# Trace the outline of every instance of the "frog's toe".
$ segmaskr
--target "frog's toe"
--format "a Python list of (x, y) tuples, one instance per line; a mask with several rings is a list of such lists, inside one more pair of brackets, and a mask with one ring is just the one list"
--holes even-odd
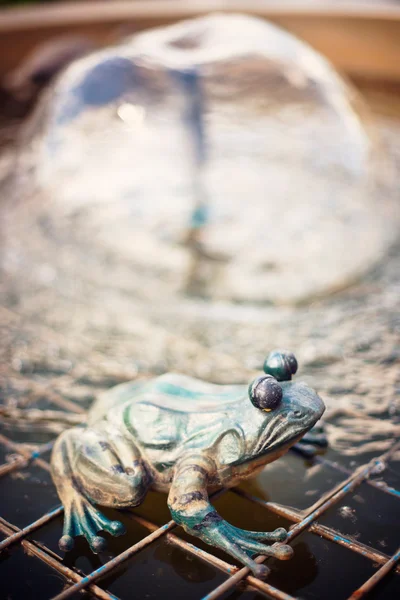
[(103, 537), (99, 536), (95, 535), (97, 536), (91, 537), (86, 536), (87, 539), (90, 547), (93, 553), (97, 554), (102, 552), (106, 549), (107, 545), (106, 541)]
[[(272, 557), (282, 560), (287, 560), (291, 558), (293, 554), (293, 549), (289, 546), (285, 544), (279, 543), (282, 539), (286, 539), (287, 534), (283, 527), (269, 534), (244, 530), (234, 527), (222, 520), (217, 526), (212, 528), (206, 535), (204, 539), (208, 542), (221, 548), (245, 565), (258, 577), (265, 577), (269, 570), (266, 566), (262, 566), (253, 560), (253, 555), (261, 555), (267, 557)], [(255, 538), (255, 536), (263, 536), (263, 540), (268, 536), (269, 541), (275, 542), (273, 546), (268, 546), (258, 541), (261, 537)]]
[(273, 536), (273, 541), (279, 542), (283, 542), (287, 539), (288, 533), (285, 528), (280, 527), (275, 530), (275, 531), (268, 534), (269, 537), (263, 539), (272, 539)]
[[(239, 544), (242, 549), (251, 555), (257, 554), (274, 557), (280, 560), (287, 560), (291, 558), (293, 554), (293, 550), (289, 545), (281, 544), (287, 539), (287, 531), (283, 528), (279, 528), (272, 532), (257, 532), (240, 529), (227, 523), (225, 527), (234, 543)], [(275, 544), (272, 546), (268, 546), (262, 543), (261, 540), (270, 542)]]
[(262, 564), (254, 563), (255, 566), (254, 566), (252, 570), (255, 576), (261, 579), (265, 579), (268, 575), (270, 571), (270, 570), (267, 566)]
[(59, 547), (61, 551), (67, 552), (73, 549), (74, 545), (74, 540), (72, 536), (68, 535), (64, 535), (60, 538), (59, 543)]
[(62, 551), (66, 552), (72, 549), (74, 545), (74, 538), (81, 535), (86, 538), (92, 551), (97, 554), (105, 550), (106, 546), (106, 540), (97, 534), (101, 531), (105, 531), (114, 536), (122, 535), (125, 531), (125, 527), (121, 522), (108, 519), (86, 499), (76, 494), (69, 507), (65, 509), (64, 534), (59, 542), (59, 547)]
[(213, 544), (223, 549), (241, 563), (250, 569), (256, 577), (263, 579), (269, 574), (270, 569), (265, 565), (260, 564), (256, 562), (250, 557), (257, 553), (248, 548), (247, 545), (242, 543), (242, 540), (238, 540), (236, 537), (232, 537), (226, 533), (216, 536), (213, 541)]
[(97, 534), (101, 531), (105, 531), (114, 536), (122, 535), (125, 531), (124, 525), (118, 521), (113, 521), (109, 519), (91, 505), (86, 505), (84, 512), (84, 516), (81, 520), (81, 525), (83, 534), (86, 538), (93, 552), (97, 554), (103, 552), (106, 548), (107, 544), (105, 539)]
[(93, 553), (98, 554), (106, 550), (107, 544), (106, 540), (102, 537), (97, 534), (102, 528), (97, 525), (90, 517), (86, 516), (81, 522), (81, 533), (86, 539)]
[(106, 540), (96, 534), (104, 527), (100, 524), (103, 516), (98, 513), (94, 508), (89, 505), (76, 507), (76, 502), (73, 509), (70, 513), (66, 515), (64, 526), (64, 534), (59, 541), (59, 548), (64, 552), (70, 551), (74, 546), (74, 538), (80, 536), (84, 536), (89, 544), (92, 551), (97, 554), (104, 550), (106, 546)]
[(289, 545), (284, 544), (280, 544), (274, 547), (274, 557), (280, 560), (290, 560), (293, 556), (294, 552), (292, 547)]
[(96, 532), (103, 530), (111, 534), (112, 536), (117, 537), (124, 534), (126, 530), (125, 526), (119, 521), (115, 520), (111, 520), (106, 517), (100, 512), (91, 506), (91, 513), (90, 517), (94, 522)]
[(276, 529), (272, 532), (266, 532), (250, 531), (237, 528), (231, 525), (228, 526), (236, 533), (247, 538), (252, 540), (256, 540), (272, 542), (284, 542), (287, 538), (288, 533), (285, 529), (281, 527)]
[(122, 522), (118, 521), (110, 521), (106, 520), (109, 521), (103, 525), (103, 529), (108, 532), (115, 537), (116, 537), (120, 536), (126, 533), (126, 529)]
[(273, 557), (282, 560), (286, 560), (290, 559), (293, 555), (293, 549), (288, 545), (278, 543), (273, 546), (268, 546), (257, 541), (253, 540), (249, 537), (242, 536), (236, 539), (237, 543), (239, 543), (242, 548), (252, 554), (257, 554), (269, 557)]

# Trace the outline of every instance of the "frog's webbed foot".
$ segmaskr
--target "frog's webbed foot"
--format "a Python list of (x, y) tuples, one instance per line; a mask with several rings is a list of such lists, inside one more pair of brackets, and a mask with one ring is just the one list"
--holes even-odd
[(71, 497), (69, 501), (64, 498), (65, 513), (64, 522), (63, 535), (59, 541), (59, 546), (62, 551), (68, 551), (72, 549), (74, 545), (74, 538), (78, 536), (84, 536), (88, 542), (91, 549), (94, 553), (99, 553), (105, 550), (106, 546), (106, 540), (97, 534), (101, 531), (105, 531), (114, 536), (122, 535), (125, 531), (125, 527), (121, 522), (108, 519), (85, 498), (71, 488), (70, 493)]
[(306, 433), (303, 437), (292, 449), (307, 458), (309, 458), (314, 456), (323, 449), (324, 449), (328, 446), (328, 442), (324, 426), (322, 423), (317, 423), (310, 431)]
[(83, 483), (77, 480), (72, 466), (76, 457), (76, 446), (83, 436), (82, 429), (77, 428), (66, 431), (57, 439), (52, 456), (52, 475), (64, 507), (64, 522), (63, 535), (59, 542), (59, 546), (62, 551), (69, 551), (74, 546), (74, 538), (78, 536), (85, 536), (93, 552), (98, 553), (104, 550), (106, 545), (105, 539), (98, 535), (99, 531), (104, 530), (115, 536), (123, 534), (125, 530), (123, 524), (118, 521), (112, 521), (105, 517), (99, 510), (95, 508), (82, 487)]
[[(209, 502), (206, 491), (209, 471), (213, 468), (208, 458), (203, 456), (196, 456), (183, 461), (177, 469), (170, 492), (168, 502), (174, 520), (189, 533), (200, 538), (207, 543), (223, 550), (245, 565), (258, 577), (264, 577), (268, 572), (268, 568), (264, 565), (256, 563), (251, 557), (255, 555), (271, 556), (283, 560), (291, 558), (293, 551), (291, 547), (280, 543), (286, 540), (287, 532), (282, 528), (266, 533), (243, 530), (233, 526), (222, 519)], [(268, 546), (262, 542), (277, 543), (273, 546)]]
[[(257, 532), (240, 529), (233, 526), (222, 519), (215, 510), (211, 513), (208, 513), (198, 526), (201, 528), (190, 532), (210, 544), (220, 548), (251, 569), (254, 574), (259, 577), (263, 577), (268, 573), (269, 569), (264, 565), (256, 563), (251, 557), (255, 555), (262, 555), (268, 557), (273, 557), (282, 560), (287, 560), (291, 558), (293, 554), (293, 549), (288, 545), (281, 543), (285, 541), (287, 537), (287, 533), (285, 529), (279, 528), (272, 532)], [(277, 544), (273, 546), (268, 546), (261, 541), (265, 541)]]

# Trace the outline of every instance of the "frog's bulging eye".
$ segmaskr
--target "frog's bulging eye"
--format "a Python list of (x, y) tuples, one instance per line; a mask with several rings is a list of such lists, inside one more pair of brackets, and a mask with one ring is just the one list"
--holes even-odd
[(281, 387), (274, 377), (269, 375), (259, 377), (252, 382), (249, 387), (249, 397), (253, 405), (257, 408), (266, 411), (274, 410), (281, 402), (283, 393)]
[(271, 375), (278, 381), (289, 381), (297, 371), (298, 365), (297, 361), (293, 353), (284, 351), (272, 351), (265, 361), (263, 369), (266, 374)]

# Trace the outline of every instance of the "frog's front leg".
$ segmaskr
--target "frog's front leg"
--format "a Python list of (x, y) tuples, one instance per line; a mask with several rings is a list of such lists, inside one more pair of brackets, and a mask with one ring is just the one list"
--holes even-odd
[(104, 530), (115, 536), (123, 534), (125, 529), (120, 521), (110, 521), (93, 505), (98, 504), (115, 507), (136, 506), (142, 501), (150, 483), (150, 478), (137, 449), (131, 440), (123, 439), (118, 433), (100, 432), (89, 429), (76, 428), (65, 432), (57, 439), (52, 455), (52, 476), (64, 508), (64, 522), (63, 535), (59, 542), (60, 550), (67, 551), (73, 548), (74, 538), (81, 535), (85, 536), (93, 552), (98, 553), (105, 549), (105, 539), (98, 535), (99, 531)]
[(215, 466), (209, 458), (203, 455), (196, 455), (184, 459), (177, 466), (168, 499), (168, 503), (173, 519), (189, 533), (200, 538), (207, 543), (220, 548), (251, 569), (255, 575), (261, 577), (266, 575), (268, 571), (267, 567), (252, 560), (252, 556), (258, 554), (269, 556), (284, 560), (291, 558), (293, 551), (290, 546), (282, 544), (271, 547), (267, 546), (259, 541), (282, 542), (287, 538), (287, 531), (280, 527), (273, 532), (254, 532), (237, 528), (224, 521), (210, 503), (207, 494), (207, 486), (211, 483)]

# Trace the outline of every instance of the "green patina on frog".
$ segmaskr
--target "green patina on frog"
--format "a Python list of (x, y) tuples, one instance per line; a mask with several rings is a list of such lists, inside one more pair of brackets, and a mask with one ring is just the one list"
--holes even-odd
[[(239, 529), (224, 521), (209, 502), (207, 491), (223, 486), (231, 486), (258, 473), (266, 464), (276, 460), (312, 428), (324, 412), (324, 404), (317, 394), (305, 384), (289, 381), (298, 368), (296, 360), (291, 353), (273, 352), (264, 365), (265, 375), (258, 378), (249, 386), (212, 384), (181, 375), (167, 374), (146, 382), (135, 382), (123, 384), (103, 394), (91, 409), (86, 428), (77, 427), (63, 433), (56, 442), (52, 456), (52, 475), (65, 509), (64, 533), (59, 545), (64, 552), (72, 548), (74, 536), (84, 535), (95, 553), (105, 549), (105, 539), (97, 535), (101, 529), (117, 536), (125, 532), (121, 522), (108, 520), (94, 505), (120, 508), (137, 506), (142, 502), (148, 490), (169, 491), (168, 503), (173, 519), (188, 532), (210, 544), (223, 549), (260, 576), (265, 575), (266, 567), (255, 562), (251, 556), (258, 554), (284, 559), (291, 558), (292, 548), (284, 543), (288, 533), (282, 528), (264, 533)], [(276, 542), (272, 547), (262, 542)]]

